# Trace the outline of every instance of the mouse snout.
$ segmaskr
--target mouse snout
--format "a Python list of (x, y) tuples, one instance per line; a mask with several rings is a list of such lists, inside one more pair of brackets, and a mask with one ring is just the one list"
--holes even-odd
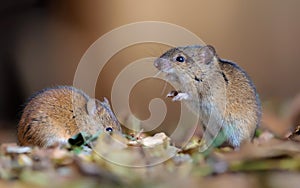
[(160, 59), (161, 58), (156, 59), (154, 62), (154, 66), (158, 69), (160, 69), (160, 61), (159, 63)]
[(170, 62), (166, 59), (162, 58), (159, 58), (154, 61), (154, 65), (157, 69), (161, 71), (166, 72), (171, 68), (171, 66)]

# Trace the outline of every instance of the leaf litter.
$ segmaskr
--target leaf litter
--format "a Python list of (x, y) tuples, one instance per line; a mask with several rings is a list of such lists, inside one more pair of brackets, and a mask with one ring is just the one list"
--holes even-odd
[(69, 145), (64, 147), (56, 146), (44, 149), (36, 147), (21, 147), (13, 143), (2, 144), (0, 150), (0, 186), (33, 187), (96, 187), (100, 185), (107, 187), (170, 187), (178, 186), (193, 187), (205, 186), (214, 187), (230, 187), (228, 183), (237, 181), (236, 185), (254, 187), (259, 186), (263, 182), (267, 185), (274, 185), (271, 177), (289, 173), (299, 178), (300, 166), (300, 160), (299, 127), (285, 138), (279, 138), (275, 136), (268, 130), (260, 130), (252, 143), (245, 143), (238, 151), (228, 147), (211, 148), (208, 152), (199, 152), (199, 141), (198, 137), (193, 137), (185, 148), (180, 148), (171, 144), (172, 140), (164, 133), (158, 133), (152, 136), (136, 134), (120, 135), (101, 133), (94, 135), (89, 135), (85, 133), (80, 133), (69, 139)]

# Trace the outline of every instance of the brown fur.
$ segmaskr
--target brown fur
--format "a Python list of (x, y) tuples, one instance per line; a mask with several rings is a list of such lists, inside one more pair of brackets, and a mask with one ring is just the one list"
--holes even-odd
[[(107, 101), (101, 102), (90, 98), (82, 91), (70, 86), (62, 86), (54, 88), (50, 88), (40, 91), (31, 98), (24, 109), (18, 127), (18, 138), (20, 145), (35, 145), (45, 147), (57, 144), (66, 144), (67, 139), (80, 132), (80, 131), (94, 134), (98, 131), (106, 127), (112, 127), (116, 132), (121, 131), (120, 125), (111, 110)], [(87, 105), (89, 100), (92, 103), (91, 108), (95, 108), (95, 114), (90, 113)]]

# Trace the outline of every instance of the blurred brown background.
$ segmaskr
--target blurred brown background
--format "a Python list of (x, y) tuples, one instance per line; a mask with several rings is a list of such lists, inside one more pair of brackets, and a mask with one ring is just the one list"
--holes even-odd
[[(249, 1), (229, 0), (225, 1), (175, 0), (141, 0), (137, 1), (129, 0), (92, 1), (72, 0), (12, 0), (0, 3), (1, 46), (0, 55), (0, 126), (1, 134), (0, 143), (15, 140), (15, 133), (18, 116), (26, 99), (34, 92), (46, 87), (58, 85), (69, 85), (73, 83), (73, 79), (76, 68), (83, 54), (94, 41), (107, 32), (122, 25), (139, 21), (162, 21), (177, 24), (195, 33), (208, 44), (215, 46), (220, 57), (238, 62), (249, 74), (255, 83), (265, 105), (265, 109), (277, 109), (278, 104), (287, 104), (283, 110), (272, 110), (279, 116), (289, 116), (289, 104), (299, 91), (300, 57), (299, 49), (300, 17), (300, 1), (296, 0), (257, 0)], [(123, 67), (137, 59), (149, 56), (159, 56), (166, 46), (151, 43), (131, 46), (115, 55), (99, 76), (96, 91), (97, 98), (104, 96), (110, 97), (110, 92), (113, 81)], [(148, 107), (149, 99), (156, 97), (163, 97), (161, 94), (163, 86), (162, 82), (156, 81), (157, 88), (153, 88), (154, 80), (139, 83), (134, 89), (130, 99), (132, 110), (139, 118), (145, 119), (149, 116)], [(178, 112), (172, 111), (167, 117), (167, 121), (171, 123), (177, 121)], [(267, 122), (273, 122), (277, 125), (278, 121), (266, 112)], [(168, 107), (172, 109), (180, 106), (166, 100)]]

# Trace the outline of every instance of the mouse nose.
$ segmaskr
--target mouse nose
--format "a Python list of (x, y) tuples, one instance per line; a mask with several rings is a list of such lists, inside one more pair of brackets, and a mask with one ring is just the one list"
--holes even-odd
[(154, 66), (158, 69), (160, 69), (160, 58), (156, 59), (154, 62)]

